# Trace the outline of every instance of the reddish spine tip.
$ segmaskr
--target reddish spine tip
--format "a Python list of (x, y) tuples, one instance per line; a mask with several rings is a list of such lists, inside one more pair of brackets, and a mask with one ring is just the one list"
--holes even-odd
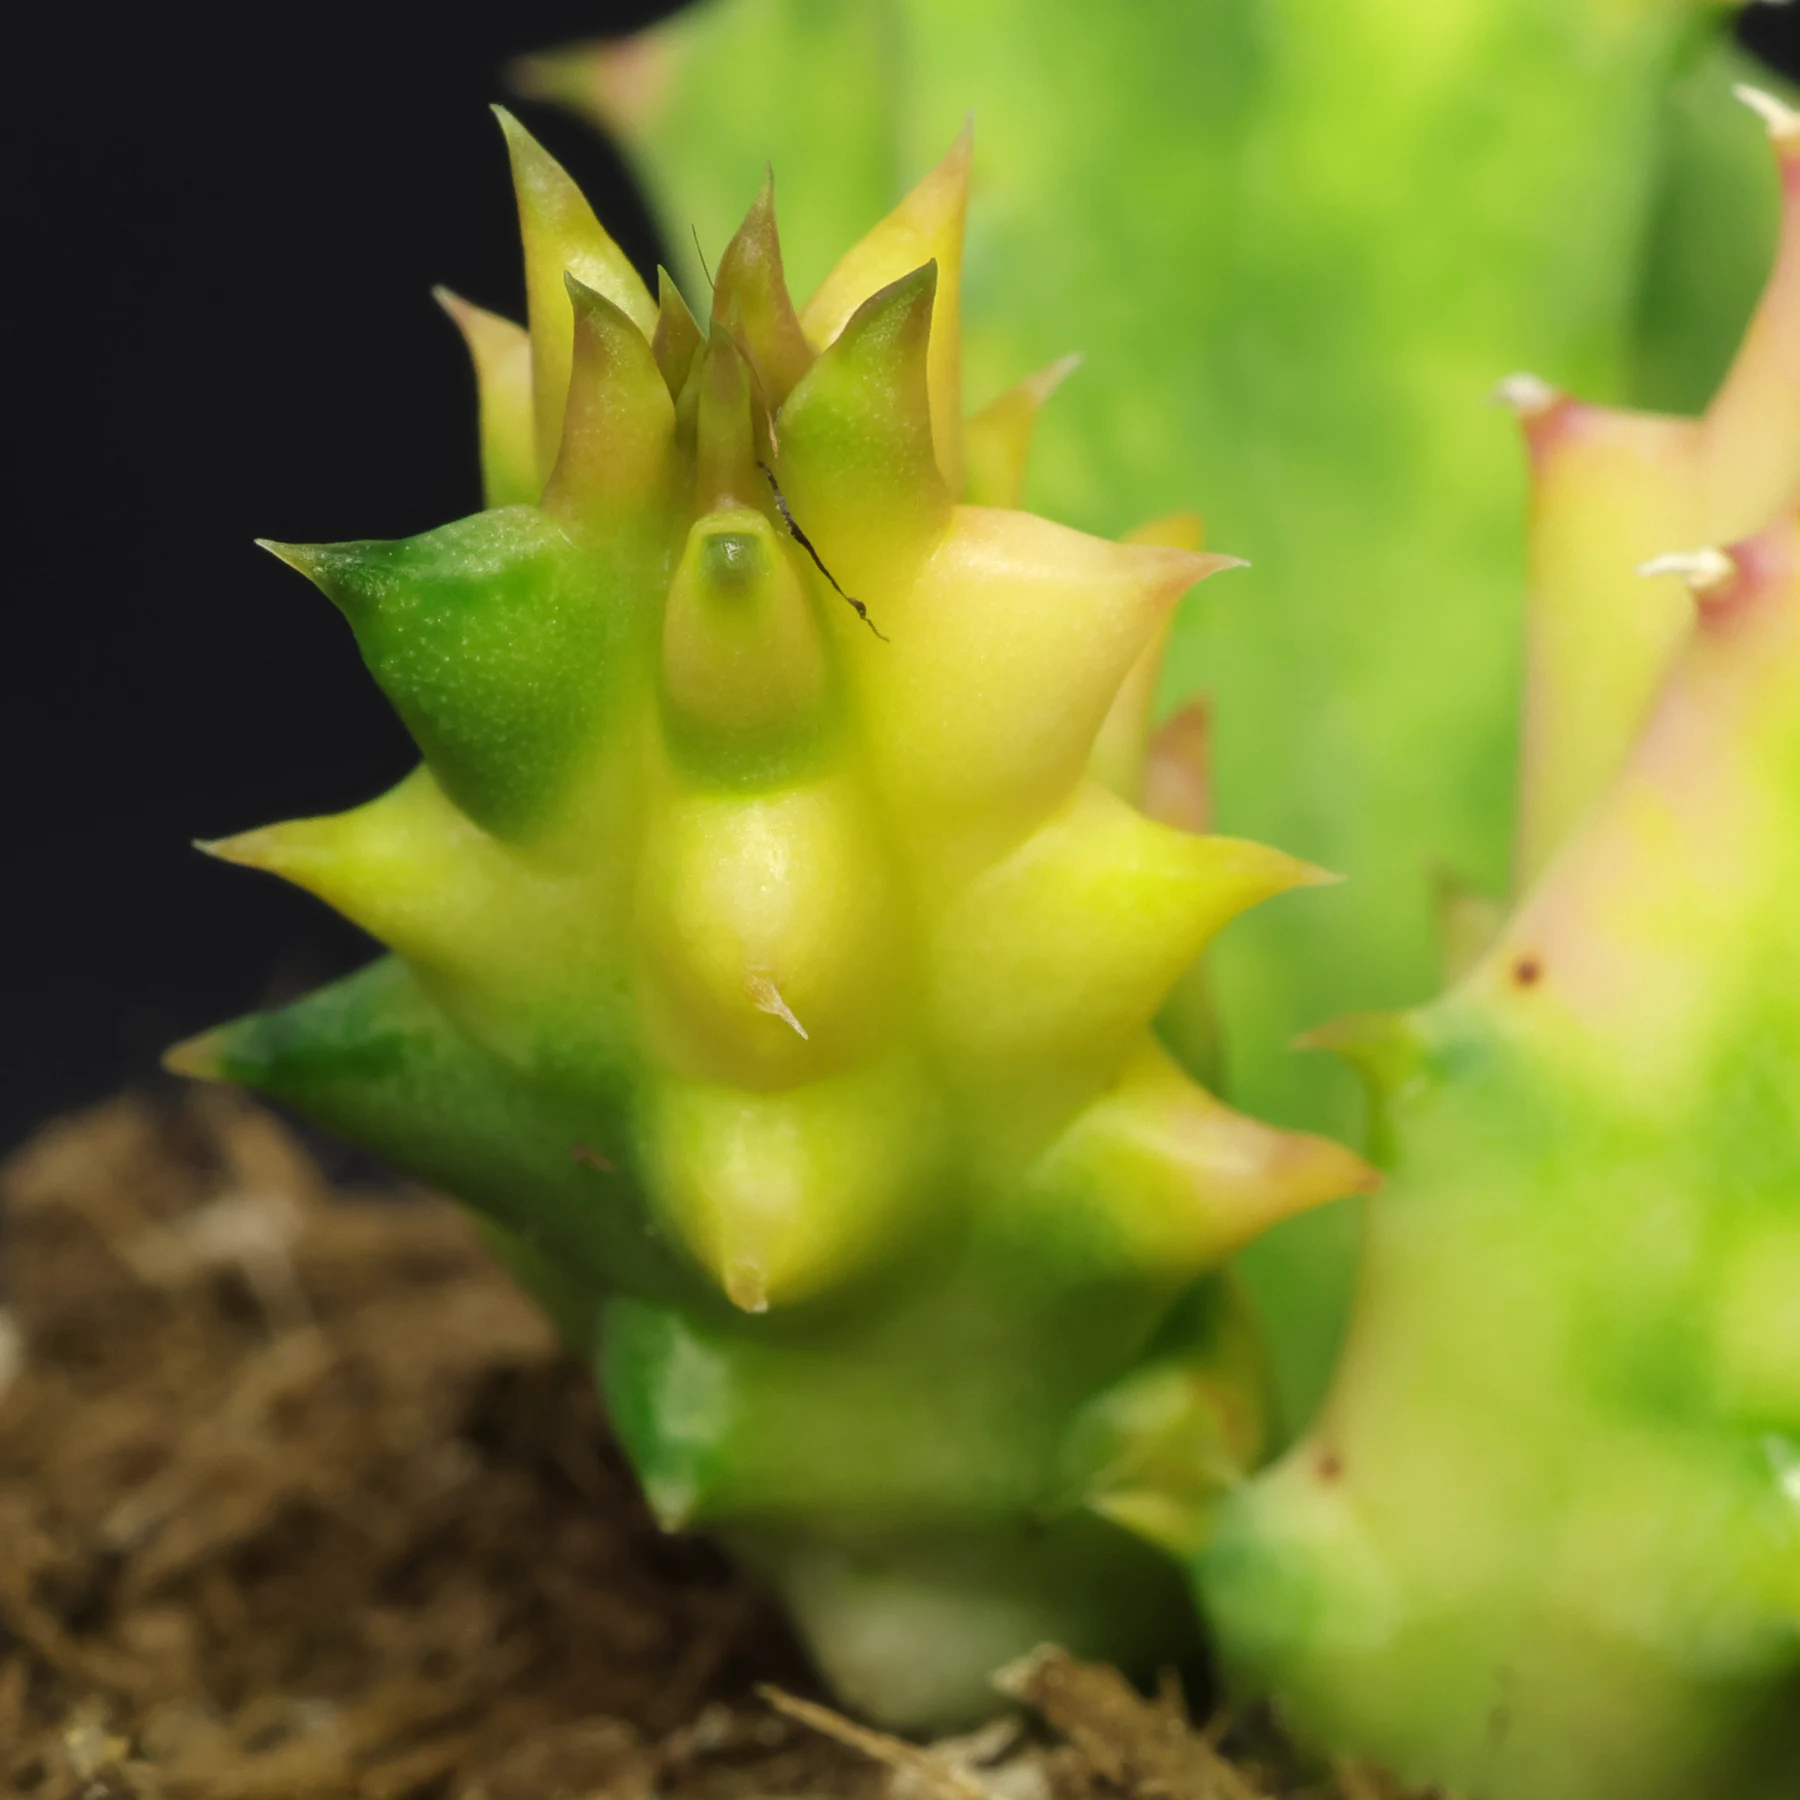
[(1705, 630), (1723, 631), (1761, 608), (1760, 604), (1790, 590), (1800, 559), (1794, 520), (1784, 517), (1763, 531), (1728, 548), (1725, 553), (1731, 568), (1730, 576), (1715, 584), (1694, 588), (1699, 622)]

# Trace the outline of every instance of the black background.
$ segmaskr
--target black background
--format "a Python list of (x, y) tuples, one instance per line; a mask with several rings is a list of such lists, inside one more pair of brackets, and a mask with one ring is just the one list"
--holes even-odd
[[(434, 281), (520, 317), (522, 297), (506, 159), (485, 104), (502, 97), (499, 68), (518, 52), (635, 28), (673, 7), (583, 0), (428, 9), (321, 1), (260, 7), (215, 32), (158, 8), (102, 25), (94, 9), (36, 1), (5, 24), (0, 201), (7, 469), (0, 700), (0, 860), (5, 908), (0, 976), (0, 1144), (45, 1114), (144, 1075), (170, 1040), (355, 965), (370, 949), (353, 929), (275, 880), (206, 863), (187, 841), (360, 802), (403, 773), (414, 758), (335, 614), (305, 583), (252, 547), (253, 535), (305, 541), (412, 534), (478, 506), (471, 381), (459, 339), (428, 297)], [(616, 154), (576, 121), (523, 104), (519, 113), (569, 167), (640, 268), (657, 261), (656, 237)], [(1772, 60), (1800, 70), (1800, 9), (1757, 6), (1743, 29)]]

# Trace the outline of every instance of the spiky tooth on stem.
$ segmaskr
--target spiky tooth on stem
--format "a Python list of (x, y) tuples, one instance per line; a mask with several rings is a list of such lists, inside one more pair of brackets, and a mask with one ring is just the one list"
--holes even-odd
[(893, 590), (948, 521), (951, 501), (933, 450), (928, 362), (938, 271), (929, 261), (877, 291), (862, 303), (795, 389), (781, 410), (778, 478), (793, 523), (808, 536), (844, 593), (860, 597), (880, 626), (875, 598)]
[(843, 255), (802, 310), (801, 323), (809, 342), (820, 351), (836, 339), (858, 307), (873, 293), (930, 260), (938, 266), (937, 299), (928, 358), (930, 399), (937, 459), (946, 486), (953, 495), (963, 486), (960, 314), (960, 286), (973, 137), (972, 117), (944, 157), (870, 233)]
[(1159, 1355), (1089, 1401), (1074, 1418), (1062, 1445), (1064, 1492), (1070, 1502), (1107, 1519), (1187, 1564), (1203, 1549), (1221, 1497), (1242, 1483), (1259, 1464), (1266, 1442), (1268, 1425), (1261, 1409), (1247, 1400), (1266, 1384), (1266, 1363), (1255, 1322), (1244, 1319), (1240, 1345), (1207, 1340), (1187, 1355)]
[[(1135, 802), (1141, 794), (1149, 745), (1151, 718), (1174, 614), (1168, 613), (1147, 642), (1121, 683), (1097, 735), (1087, 768), (1091, 777), (1121, 797)], [(1204, 522), (1192, 511), (1180, 511), (1151, 520), (1127, 533), (1120, 541), (1130, 545), (1160, 546), (1198, 553), (1204, 541)]]
[(1046, 1060), (1078, 1067), (1103, 1066), (1149, 1023), (1170, 984), (1227, 921), (1275, 894), (1336, 879), (1312, 866), (1265, 847), (1227, 838), (1200, 838), (1153, 823), (1094, 784), (1086, 784), (1065, 809), (962, 893), (943, 914), (931, 950), (930, 1000), (937, 1039), (961, 1058), (1016, 1067)]
[(651, 342), (652, 349), (672, 399), (679, 399), (691, 371), (694, 359), (703, 346), (704, 338), (692, 313), (668, 271), (658, 266), (658, 318)]
[(1015, 508), (1023, 504), (1029, 453), (1039, 415), (1047, 401), (1083, 360), (1079, 353), (1069, 353), (1015, 384), (966, 421), (963, 432), (963, 498), (970, 504)]
[(464, 300), (444, 286), (433, 288), (434, 298), (458, 328), (466, 344), (476, 374), (479, 410), (479, 433), (484, 505), (490, 508), (537, 501), (544, 482), (538, 464), (535, 428), (530, 334), (511, 321)]
[(617, 675), (607, 651), (621, 628), (625, 608), (594, 605), (592, 578), (558, 524), (534, 508), (514, 507), (475, 516), (412, 539), (313, 546), (262, 544), (313, 582), (347, 618), (366, 663), (452, 800), (480, 825), (504, 837), (530, 837), (553, 821), (605, 717), (605, 692)]
[(571, 365), (573, 318), (564, 278), (569, 273), (620, 308), (648, 340), (657, 326), (657, 307), (631, 263), (600, 224), (575, 182), (508, 111), (495, 107), (510, 155), (524, 246), (527, 300), (533, 355), (535, 435), (539, 470), (548, 475), (558, 448)]
[[(226, 1051), (229, 1035), (227, 1028), (219, 1027), (201, 1033), (170, 1046), (162, 1053), (160, 1064), (167, 1072), (191, 1079), (213, 1082), (224, 1082), (232, 1079), (227, 1066)], [(200, 843), (195, 846), (210, 853), (211, 845)]]
[[(507, 971), (487, 964), (492, 958), (511, 964), (555, 956), (551, 939), (506, 948), (510, 928), (525, 926), (533, 911), (531, 884), (511, 866), (503, 850), (445, 798), (429, 769), (424, 767), (375, 800), (341, 814), (294, 820), (195, 845), (216, 859), (274, 874), (319, 897), (379, 940), (425, 968), (472, 973), (480, 981), (504, 981)], [(542, 983), (522, 980), (526, 989)]]
[(715, 328), (703, 351), (691, 384), (697, 391), (696, 406), (694, 482), (691, 500), (694, 510), (701, 514), (736, 507), (754, 508), (765, 501), (768, 491), (760, 460), (766, 453), (758, 440), (753, 375), (734, 339), (724, 329)]
[(1119, 687), (1178, 599), (1202, 578), (1241, 565), (1236, 558), (1106, 542), (1019, 512), (959, 507), (950, 527), (882, 622), (892, 642), (855, 668), (881, 780), (904, 818), (931, 822), (929, 853), (954, 861), (992, 859), (1067, 800), (1081, 777)]
[(1058, 1454), (1059, 1493), (1066, 1505), (1086, 1507), (1187, 1562), (1207, 1540), (1222, 1497), (1239, 1486), (1264, 1459), (1270, 1434), (1266, 1348), (1258, 1321), (1233, 1275), (1228, 1274), (1192, 1285), (1160, 1332), (1151, 1356), (1083, 1404), (1063, 1435)]
[(1151, 1270), (1177, 1287), (1219, 1264), (1276, 1222), (1345, 1195), (1372, 1191), (1381, 1178), (1364, 1160), (1331, 1140), (1272, 1128), (1236, 1112), (1196, 1085), (1158, 1045), (1141, 1043), (1115, 1085), (1088, 1107), (1041, 1157), (1015, 1203), (1042, 1230), (1057, 1213), (1069, 1212), (1056, 1237), (1077, 1244), (1090, 1278)]
[(818, 1296), (859, 1277), (933, 1217), (926, 1176), (942, 1152), (941, 1125), (927, 1083), (905, 1063), (891, 1063), (823, 1082), (766, 1094), (703, 1084), (665, 1083), (653, 1108), (647, 1147), (658, 1209), (692, 1255), (736, 1307), (753, 1314)]
[(474, 1043), (398, 958), (388, 957), (282, 1009), (237, 1020), (173, 1048), (167, 1066), (187, 1076), (238, 1083), (309, 1117), (458, 1197), (555, 1259), (568, 1281), (679, 1293), (686, 1284), (674, 1251), (651, 1235), (630, 1174), (629, 1145), (590, 1095), (547, 1087)]
[(691, 528), (665, 604), (662, 639), (662, 688), (676, 719), (713, 764), (758, 766), (775, 739), (790, 740), (815, 724), (827, 681), (825, 648), (815, 608), (788, 546), (761, 512), (741, 507), (708, 513)]
[[(1190, 702), (1169, 717), (1149, 742), (1138, 803), (1145, 815), (1161, 824), (1199, 836), (1212, 828), (1211, 715), (1205, 702)], [(1165, 997), (1154, 1022), (1157, 1036), (1190, 1074), (1207, 1085), (1217, 1087), (1223, 1078), (1223, 1036), (1205, 954), (1184, 969)]]
[(768, 171), (754, 203), (722, 254), (714, 281), (711, 321), (714, 332), (723, 331), (737, 343), (755, 375), (758, 400), (771, 412), (777, 411), (814, 360), (787, 289), (775, 216), (773, 173)]
[(1205, 702), (1190, 702), (1171, 715), (1150, 741), (1139, 805), (1148, 817), (1175, 828), (1197, 834), (1210, 831), (1212, 818), (1211, 745), (1211, 713)]
[(574, 319), (570, 381), (557, 460), (544, 491), (543, 509), (571, 528), (587, 543), (606, 547), (628, 536), (661, 535), (675, 477), (675, 408), (651, 347), (632, 320), (608, 299), (570, 275), (564, 277)]

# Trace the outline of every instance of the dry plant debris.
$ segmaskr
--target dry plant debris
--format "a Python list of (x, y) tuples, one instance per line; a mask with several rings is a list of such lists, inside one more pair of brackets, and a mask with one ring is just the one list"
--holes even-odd
[(1117, 1676), (1048, 1651), (1008, 1673), (1009, 1691), (1033, 1716), (1002, 1715), (986, 1731), (924, 1748), (870, 1732), (804, 1696), (811, 1680), (768, 1604), (702, 1545), (658, 1532), (609, 1441), (590, 1385), (453, 1207), (425, 1195), (334, 1193), (296, 1137), (270, 1114), (218, 1091), (169, 1110), (126, 1098), (47, 1128), (0, 1172), (5, 1305), (0, 1307), (0, 1795), (36, 1800), (756, 1800), (1252, 1800), (1273, 1795), (1373, 1800), (1387, 1792), (1348, 1773), (1308, 1785), (1263, 1750), (1240, 1769), (1190, 1724), (1173, 1689), (1147, 1702)]

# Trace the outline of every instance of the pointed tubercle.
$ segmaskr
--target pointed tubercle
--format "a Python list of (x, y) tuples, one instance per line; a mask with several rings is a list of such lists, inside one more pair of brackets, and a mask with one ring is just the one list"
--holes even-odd
[(963, 491), (970, 504), (1017, 508), (1023, 501), (1030, 450), (1039, 414), (1049, 399), (1082, 362), (1080, 353), (1070, 353), (1020, 381), (966, 421), (963, 437)]
[(1208, 706), (1197, 700), (1182, 707), (1169, 717), (1152, 738), (1145, 764), (1141, 804), (1146, 815), (1159, 822), (1190, 833), (1203, 834), (1210, 830), (1212, 810), (1210, 763), (1211, 718)]
[(929, 261), (869, 296), (807, 373), (781, 411), (779, 481), (791, 512), (845, 591), (854, 594), (884, 585), (884, 577), (948, 522), (950, 496), (935, 457), (927, 366), (939, 272)]
[(542, 488), (535, 441), (532, 360), (529, 333), (511, 321), (468, 302), (444, 286), (433, 288), (433, 297), (457, 327), (467, 347), (477, 380), (480, 449), (484, 505), (490, 508), (536, 501)]
[(973, 146), (972, 114), (947, 153), (879, 224), (841, 258), (803, 310), (802, 323), (809, 343), (821, 350), (834, 341), (868, 297), (929, 260), (937, 265), (937, 296), (929, 356), (930, 397), (937, 461), (950, 492), (961, 491), (963, 450), (961, 380), (960, 297), (964, 237)]
[(571, 177), (505, 108), (495, 107), (511, 159), (525, 258), (526, 287), (533, 361), (535, 432), (539, 468), (551, 468), (560, 439), (571, 365), (573, 318), (563, 277), (569, 273), (620, 308), (648, 340), (657, 324), (657, 307), (629, 260), (602, 226)]
[(563, 278), (574, 318), (571, 373), (556, 464), (543, 495), (544, 510), (591, 538), (609, 538), (657, 516), (670, 491), (675, 425), (675, 406), (650, 343), (617, 305), (570, 273)]
[(213, 1029), (181, 1041), (165, 1050), (160, 1059), (162, 1067), (170, 1073), (190, 1079), (212, 1082), (222, 1082), (229, 1079), (226, 1068), (225, 1050), (228, 1033), (222, 1029)]
[(755, 376), (759, 400), (773, 414), (805, 373), (814, 358), (788, 293), (775, 215), (773, 173), (768, 174), (752, 206), (721, 257), (714, 284), (712, 318), (715, 330), (722, 329), (735, 341)]

